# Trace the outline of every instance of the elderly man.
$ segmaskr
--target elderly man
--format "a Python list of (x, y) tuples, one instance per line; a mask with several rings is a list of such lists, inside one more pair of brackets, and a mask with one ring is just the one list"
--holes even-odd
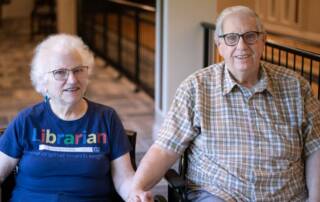
[(241, 6), (226, 8), (217, 19), (215, 39), (219, 52), (224, 58), (223, 62), (198, 71), (186, 79), (178, 89), (171, 108), (159, 133), (157, 140), (144, 157), (134, 178), (134, 184), (132, 198), (155, 185), (185, 150), (188, 146), (188, 163), (187, 177), (189, 184), (188, 198), (192, 201), (303, 201), (320, 201), (320, 104), (318, 100), (311, 96), (311, 91), (307, 81), (293, 72), (282, 67), (260, 61), (266, 39), (266, 35), (262, 24), (257, 15), (247, 7)]

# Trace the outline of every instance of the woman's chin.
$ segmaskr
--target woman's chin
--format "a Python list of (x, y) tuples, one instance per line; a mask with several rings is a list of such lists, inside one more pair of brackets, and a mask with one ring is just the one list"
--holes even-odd
[(66, 105), (71, 106), (76, 105), (80, 103), (81, 103), (82, 97), (80, 97), (76, 96), (78, 97), (73, 97), (63, 98), (60, 103), (64, 105)]

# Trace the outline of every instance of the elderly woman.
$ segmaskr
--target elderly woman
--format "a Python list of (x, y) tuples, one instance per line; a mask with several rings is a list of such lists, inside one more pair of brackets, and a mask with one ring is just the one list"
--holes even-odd
[(16, 186), (13, 192), (12, 201), (91, 201), (107, 201), (114, 189), (125, 199), (130, 189), (130, 182), (134, 173), (130, 160), (129, 154), (130, 146), (121, 122), (117, 114), (112, 108), (92, 102), (84, 97), (88, 84), (88, 78), (94, 64), (94, 57), (80, 38), (64, 34), (52, 35), (45, 40), (36, 48), (31, 67), (31, 80), (36, 90), (44, 96), (44, 101), (24, 110), (11, 122), (0, 140), (0, 181), (1, 183), (17, 164), (20, 168), (16, 178)]

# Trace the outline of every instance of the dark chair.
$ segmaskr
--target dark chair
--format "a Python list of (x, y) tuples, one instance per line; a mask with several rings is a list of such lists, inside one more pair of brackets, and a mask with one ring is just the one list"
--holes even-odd
[(188, 148), (180, 158), (179, 161), (178, 171), (171, 169), (168, 170), (165, 175), (165, 178), (168, 183), (168, 202), (188, 202), (187, 197), (187, 186), (186, 175), (188, 163), (187, 153), (188, 155)]
[[(1, 195), (2, 201), (3, 202), (8, 202), (11, 197), (11, 193), (15, 185), (15, 174), (16, 173), (12, 172), (1, 185), (2, 193), (2, 197)], [(0, 128), (0, 137), (4, 132), (5, 128)]]
[(57, 32), (56, 31), (56, 4), (55, 0), (35, 0), (34, 2), (34, 6), (31, 13), (31, 19), (30, 28), (31, 36), (31, 40), (33, 39), (35, 35), (42, 34), (46, 35)]
[[(1, 195), (2, 201), (3, 202), (9, 202), (10, 198), (11, 198), (11, 194), (14, 188), (15, 184), (15, 177), (16, 171), (14, 170), (6, 179), (2, 184), (1, 186), (2, 192), (2, 197)], [(136, 169), (135, 152), (136, 138), (137, 134), (135, 131), (127, 130), (126, 129), (126, 133), (130, 142), (132, 146), (132, 150), (130, 152), (130, 156), (132, 165), (134, 169)], [(114, 193), (114, 195), (112, 197), (112, 201), (117, 202), (121, 202), (123, 201), (120, 196), (116, 193)], [(162, 196), (158, 195), (156, 196), (155, 197), (155, 202), (164, 202), (165, 200), (166, 199)], [(0, 128), (0, 138), (3, 133), (5, 129), (6, 128)]]

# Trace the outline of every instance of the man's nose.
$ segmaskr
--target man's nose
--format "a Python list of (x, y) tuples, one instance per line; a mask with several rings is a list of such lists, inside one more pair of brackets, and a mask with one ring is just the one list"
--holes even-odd
[(246, 42), (243, 38), (244, 37), (240, 37), (237, 45), (237, 48), (241, 49), (245, 49), (248, 48), (248, 44)]

